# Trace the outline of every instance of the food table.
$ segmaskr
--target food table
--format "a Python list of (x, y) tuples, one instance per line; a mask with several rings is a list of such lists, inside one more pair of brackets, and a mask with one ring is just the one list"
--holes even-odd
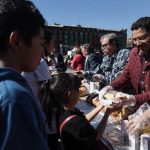
[[(123, 134), (125, 133), (124, 130), (121, 130), (121, 126), (122, 126), (124, 121), (123, 120), (120, 124), (113, 115), (110, 115), (109, 119), (108, 120), (107, 125), (105, 129), (104, 134), (103, 136), (111, 143), (114, 149), (115, 150), (150, 150), (150, 128), (149, 130), (150, 126), (149, 124), (148, 129), (146, 128), (144, 128), (145, 131), (148, 130), (148, 133), (146, 134), (142, 133), (141, 136), (137, 135), (136, 134), (132, 136), (128, 136), (127, 134)], [(93, 108), (94, 110), (94, 106), (91, 105), (85, 101), (86, 97), (81, 97), (81, 99), (76, 105), (76, 107), (82, 111), (86, 114), (92, 110)], [(91, 121), (91, 125), (95, 128), (96, 128), (98, 124), (101, 120), (104, 114), (104, 113), (103, 109), (101, 112), (99, 112), (97, 116)], [(142, 107), (142, 109), (144, 108), (145, 110), (145, 104), (143, 104), (138, 110), (136, 113), (140, 110), (140, 112)], [(129, 142), (132, 145), (130, 146), (129, 147)], [(123, 127), (122, 129), (124, 129)], [(123, 143), (125, 144), (122, 144)]]
[[(140, 138), (139, 136), (133, 136), (131, 140), (122, 126), (123, 125), (123, 121), (117, 121), (114, 115), (110, 115), (110, 116), (107, 123), (103, 136), (111, 143), (114, 149), (114, 150), (149, 150), (150, 141), (150, 137), (148, 134), (149, 139), (148, 140), (147, 139), (147, 136), (145, 137)], [(86, 97), (85, 96), (80, 98), (82, 99), (77, 103), (76, 107), (82, 111), (86, 114), (91, 111), (94, 107), (87, 103), (85, 100)], [(91, 122), (91, 124), (95, 129), (103, 117), (105, 112), (105, 111), (102, 110)], [(95, 86), (97, 89), (97, 84), (94, 83), (96, 82), (92, 82), (88, 81), (86, 86), (87, 88), (88, 93), (92, 93), (95, 89)], [(145, 149), (145, 145), (142, 143), (145, 143), (145, 139), (147, 140), (146, 148), (147, 147), (149, 148)], [(129, 142), (132, 145), (130, 146), (129, 147)], [(82, 86), (85, 87), (85, 86), (86, 85)], [(121, 119), (123, 117), (122, 115)], [(121, 130), (122, 129), (124, 130)], [(140, 144), (141, 143), (143, 144)], [(144, 149), (143, 148), (144, 146)]]

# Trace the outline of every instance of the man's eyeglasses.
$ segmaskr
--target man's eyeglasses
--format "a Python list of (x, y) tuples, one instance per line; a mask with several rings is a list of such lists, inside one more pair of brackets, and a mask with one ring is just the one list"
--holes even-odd
[(106, 48), (110, 43), (111, 42), (101, 45), (102, 49)]

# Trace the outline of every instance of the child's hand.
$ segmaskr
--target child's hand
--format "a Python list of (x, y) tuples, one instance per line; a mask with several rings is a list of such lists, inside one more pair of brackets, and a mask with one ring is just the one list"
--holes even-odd
[(122, 109), (123, 106), (122, 103), (118, 102), (114, 103), (110, 104), (112, 105), (107, 106), (106, 111), (106, 113), (110, 114), (111, 113)]

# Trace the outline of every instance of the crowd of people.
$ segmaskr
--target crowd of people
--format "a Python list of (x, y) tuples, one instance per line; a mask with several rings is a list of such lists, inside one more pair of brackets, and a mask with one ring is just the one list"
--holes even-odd
[[(72, 60), (65, 64), (63, 55), (59, 51), (55, 49), (54, 42), (54, 37), (49, 28), (47, 28), (45, 19), (40, 12), (32, 2), (27, 0), (0, 0), (0, 64), (0, 149), (3, 150), (28, 150), (75, 150), (80, 149), (85, 150), (112, 149), (111, 144), (106, 146), (102, 141), (104, 132), (109, 115), (113, 112), (122, 109), (123, 106), (133, 106), (136, 110), (145, 102), (150, 103), (150, 72), (149, 68), (150, 62), (150, 17), (143, 17), (134, 22), (131, 27), (134, 46), (133, 50), (125, 49), (120, 49), (118, 41), (117, 35), (113, 33), (107, 34), (100, 37), (101, 50), (94, 49), (90, 43), (77, 44), (75, 48), (70, 53)], [(90, 123), (97, 114), (103, 109), (103, 105), (99, 102), (97, 93), (87, 96), (87, 102), (95, 106), (93, 110), (86, 115), (76, 108), (76, 105), (80, 99), (80, 87), (82, 83), (81, 78), (72, 73), (67, 73), (67, 66), (77, 73), (81, 73), (86, 80), (98, 80), (103, 86), (100, 93), (103, 95), (109, 91), (118, 90), (118, 95), (112, 104), (108, 106), (101, 121), (95, 129)], [(150, 108), (137, 118), (133, 118), (129, 119), (126, 125), (129, 133), (133, 133), (143, 126), (150, 124), (150, 115), (149, 117)], [(55, 67), (57, 74), (51, 74)], [(126, 85), (130, 85), (130, 89), (125, 89)], [(126, 97), (122, 102), (121, 96)]]

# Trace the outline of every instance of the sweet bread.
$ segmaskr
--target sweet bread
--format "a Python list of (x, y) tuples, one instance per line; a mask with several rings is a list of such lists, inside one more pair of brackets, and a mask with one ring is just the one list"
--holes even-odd
[(122, 101), (127, 99), (127, 97), (126, 96), (122, 96), (118, 98)]
[(115, 98), (115, 94), (113, 93), (108, 93), (104, 94), (104, 96), (105, 99), (113, 100)]

